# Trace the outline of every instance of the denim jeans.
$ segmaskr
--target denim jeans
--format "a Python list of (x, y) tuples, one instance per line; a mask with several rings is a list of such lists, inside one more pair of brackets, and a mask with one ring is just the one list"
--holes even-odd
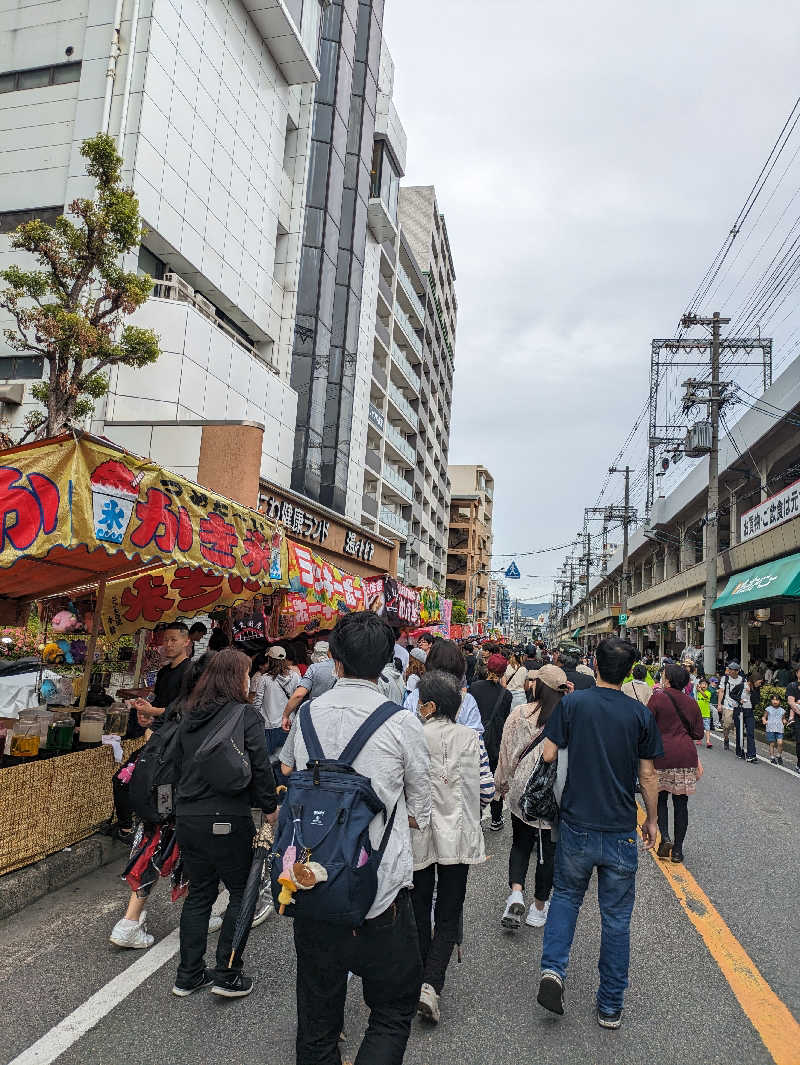
[(638, 864), (638, 852), (635, 830), (629, 833), (604, 832), (574, 828), (562, 819), (559, 826), (559, 840), (556, 849), (554, 887), (544, 934), (541, 967), (565, 977), (578, 914), (593, 870), (598, 869), (598, 898), (601, 916), (601, 944), (598, 968), (600, 976), (597, 1004), (602, 1011), (610, 1013), (622, 1009), (624, 992), (628, 984), (630, 940), (630, 922), (635, 896), (635, 877)]

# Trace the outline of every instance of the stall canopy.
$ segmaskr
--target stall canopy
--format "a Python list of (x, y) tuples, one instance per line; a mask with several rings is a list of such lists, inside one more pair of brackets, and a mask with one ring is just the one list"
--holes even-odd
[(284, 531), (257, 512), (214, 493), (155, 465), (151, 460), (133, 456), (105, 440), (85, 434), (70, 434), (0, 451), (0, 605), (38, 599), (102, 579), (117, 579), (148, 567), (167, 566), (222, 576), (236, 587), (249, 581), (252, 593), (286, 583), (287, 563)]
[(626, 624), (626, 629), (634, 628), (698, 616), (703, 613), (703, 596), (701, 592), (692, 595), (675, 597), (634, 610), (629, 615)]
[(723, 591), (714, 602), (713, 609), (732, 608), (747, 604), (772, 600), (800, 597), (800, 553), (796, 553), (732, 575)]

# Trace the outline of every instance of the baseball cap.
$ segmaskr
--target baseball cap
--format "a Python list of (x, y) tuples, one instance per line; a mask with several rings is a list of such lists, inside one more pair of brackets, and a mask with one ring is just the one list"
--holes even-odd
[(734, 670), (738, 672), (740, 669), (740, 665), (737, 661), (732, 661), (727, 664), (726, 669), (730, 670)]
[(272, 645), (267, 652), (267, 657), (277, 660), (284, 660), (287, 656), (285, 649), (278, 645)]
[(540, 668), (541, 669), (529, 671), (529, 679), (541, 679), (545, 685), (555, 690), (567, 691), (567, 678), (565, 672), (558, 666), (551, 664), (546, 664)]
[(329, 645), (327, 641), (319, 640), (314, 645), (314, 651), (319, 653), (323, 653), (327, 654), (329, 651)]
[(427, 658), (427, 653), (423, 649), (419, 647), (414, 647), (410, 652), (410, 657), (425, 663)]

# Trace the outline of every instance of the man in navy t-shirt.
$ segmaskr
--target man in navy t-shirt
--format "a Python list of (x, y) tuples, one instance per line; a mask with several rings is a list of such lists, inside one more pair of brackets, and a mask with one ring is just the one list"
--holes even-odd
[(600, 984), (597, 996), (597, 1021), (604, 1028), (618, 1028), (621, 1024), (624, 991), (627, 987), (630, 943), (629, 926), (634, 903), (637, 863), (635, 783), (638, 776), (648, 815), (641, 831), (647, 850), (654, 845), (657, 834), (658, 779), (652, 760), (663, 754), (661, 737), (653, 716), (646, 706), (622, 693), (620, 688), (636, 657), (632, 644), (614, 637), (602, 641), (596, 651), (597, 686), (567, 695), (556, 706), (544, 729), (543, 759), (548, 762), (556, 761), (559, 749), (568, 749), (568, 769), (562, 797), (553, 894), (544, 935), (538, 1003), (555, 1013), (564, 1014), (564, 980), (578, 915), (593, 869), (598, 873), (598, 900), (603, 921), (599, 964)]

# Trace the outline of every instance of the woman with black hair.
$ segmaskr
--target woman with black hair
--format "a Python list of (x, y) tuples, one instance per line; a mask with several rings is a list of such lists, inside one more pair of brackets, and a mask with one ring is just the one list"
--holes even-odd
[(529, 927), (543, 927), (546, 922), (554, 873), (555, 844), (551, 838), (551, 824), (545, 820), (527, 821), (522, 815), (520, 801), (526, 785), (541, 758), (544, 728), (554, 709), (568, 688), (566, 674), (559, 667), (547, 664), (530, 676), (533, 683), (533, 702), (517, 705), (510, 713), (504, 726), (495, 776), (495, 785), (499, 796), (507, 796), (512, 822), (512, 843), (509, 859), (509, 881), (510, 891), (501, 920), (502, 927), (512, 931), (519, 929), (525, 909), (524, 890), (531, 855), (535, 848), (538, 855), (535, 877), (534, 900), (524, 921)]
[[(683, 861), (683, 844), (688, 826), (688, 796), (693, 793), (702, 770), (695, 743), (703, 739), (704, 733), (702, 716), (697, 701), (683, 692), (690, 676), (683, 666), (669, 662), (664, 668), (661, 688), (655, 689), (647, 706), (654, 716), (662, 738), (664, 755), (653, 760), (659, 779), (658, 812), (658, 825), (661, 839), (657, 851), (658, 858), (671, 858), (672, 862), (679, 863)], [(670, 840), (668, 818), (668, 797), (672, 795), (674, 827), (674, 839)]]
[[(457, 720), (459, 724), (467, 725), (482, 735), (484, 730), (478, 705), (473, 696), (466, 690), (465, 675), (465, 660), (460, 648), (455, 642), (443, 639), (435, 641), (426, 659), (426, 671), (442, 671), (449, 674), (457, 681), (462, 693), (462, 699)], [(405, 708), (415, 713), (418, 711), (419, 699), (418, 688), (409, 692), (403, 704)]]

